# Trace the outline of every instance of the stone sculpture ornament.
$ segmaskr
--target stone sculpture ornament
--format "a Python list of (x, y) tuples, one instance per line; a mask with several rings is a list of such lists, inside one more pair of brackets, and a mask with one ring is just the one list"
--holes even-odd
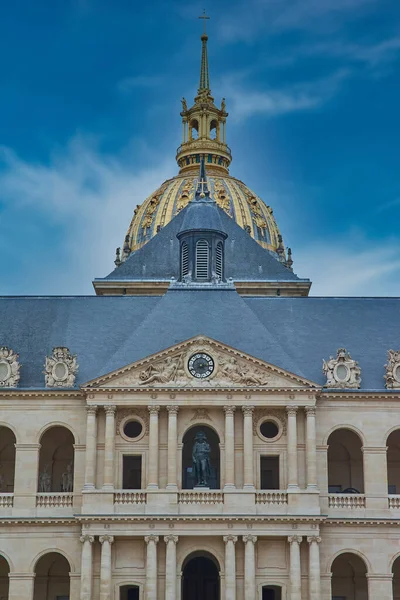
[(46, 493), (50, 492), (51, 484), (51, 480), (50, 467), (47, 463), (45, 466), (44, 464), (43, 470), (39, 475), (39, 492), (44, 493)]
[(61, 485), (62, 492), (66, 492), (71, 493), (73, 490), (73, 475), (72, 462), (68, 463), (65, 473), (63, 471)]
[(0, 348), (0, 387), (17, 387), (20, 377), (20, 370), (19, 355), (5, 345)]
[(195, 487), (208, 487), (208, 480), (211, 474), (210, 457), (211, 449), (204, 431), (200, 430), (196, 434), (192, 452), (192, 464), (194, 477), (196, 482)]
[(76, 355), (71, 354), (68, 348), (64, 347), (55, 347), (51, 356), (46, 357), (45, 364), (45, 381), (46, 387), (64, 387), (69, 388), (74, 386), (78, 367)]
[(345, 389), (350, 388), (360, 388), (361, 382), (361, 370), (358, 364), (358, 362), (352, 359), (350, 353), (344, 348), (338, 349), (336, 359), (331, 356), (328, 361), (323, 360), (323, 372), (327, 379), (324, 388), (341, 388)]
[(384, 376), (386, 383), (386, 389), (400, 389), (400, 351), (388, 350), (388, 360), (385, 366), (386, 372)]

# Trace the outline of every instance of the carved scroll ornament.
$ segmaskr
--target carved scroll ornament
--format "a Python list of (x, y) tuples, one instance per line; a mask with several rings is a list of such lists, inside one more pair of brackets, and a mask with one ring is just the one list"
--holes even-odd
[(400, 351), (388, 350), (388, 360), (385, 366), (386, 372), (384, 376), (386, 383), (386, 388), (391, 389), (400, 389)]
[(17, 387), (20, 377), (20, 370), (19, 355), (12, 350), (5, 346), (0, 347), (0, 387)]
[(46, 387), (74, 387), (76, 375), (78, 367), (76, 355), (71, 354), (68, 348), (64, 347), (55, 347), (51, 356), (46, 357), (45, 364), (45, 381)]
[(361, 382), (361, 371), (357, 361), (353, 360), (348, 352), (343, 348), (339, 348), (335, 359), (331, 356), (328, 361), (323, 360), (323, 372), (327, 379), (324, 387), (329, 388), (360, 388)]

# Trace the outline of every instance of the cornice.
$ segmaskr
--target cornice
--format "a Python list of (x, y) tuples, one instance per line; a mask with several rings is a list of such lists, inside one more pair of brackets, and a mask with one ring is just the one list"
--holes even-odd
[(32, 397), (36, 398), (40, 397), (71, 398), (85, 398), (85, 393), (81, 389), (77, 390), (64, 390), (48, 388), (46, 389), (38, 389), (34, 390), (30, 389), (16, 388), (12, 389), (8, 388), (9, 389), (0, 389), (0, 398), (9, 397), (11, 396), (16, 397)]
[(329, 390), (321, 389), (320, 394), (321, 399), (329, 399), (334, 400), (341, 399), (350, 400), (348, 399), (357, 400), (364, 400), (387, 399), (394, 400), (392, 399), (400, 400), (400, 390), (395, 390), (391, 391), (386, 389), (378, 390), (365, 390), (361, 389), (353, 390)]
[(98, 387), (94, 388), (90, 387), (81, 387), (82, 391), (90, 398), (90, 394), (96, 395), (109, 393), (137, 393), (146, 394), (173, 393), (175, 394), (180, 393), (186, 397), (192, 393), (198, 393), (205, 394), (209, 393), (250, 394), (261, 393), (269, 395), (284, 394), (312, 394), (314, 396), (320, 392), (320, 389), (313, 387), (271, 387), (259, 386), (239, 387), (219, 386), (213, 387), (209, 386), (205, 387), (196, 387), (170, 386), (149, 388), (151, 387)]

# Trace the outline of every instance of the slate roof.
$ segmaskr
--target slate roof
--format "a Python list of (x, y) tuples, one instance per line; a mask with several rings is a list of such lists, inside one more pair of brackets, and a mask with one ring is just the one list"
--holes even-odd
[(323, 359), (335, 354), (338, 347), (345, 347), (359, 363), (362, 370), (362, 389), (384, 389), (384, 368), (388, 349), (398, 349), (400, 345), (400, 298), (293, 298), (287, 297), (241, 298), (234, 289), (214, 290), (171, 290), (162, 297), (107, 296), (71, 297), (16, 297), (0, 298), (0, 345), (7, 345), (20, 354), (21, 370), (20, 388), (44, 387), (44, 360), (54, 346), (66, 346), (78, 356), (79, 368), (77, 381), (78, 385), (199, 334), (205, 335), (322, 385), (324, 380), (321, 368)]

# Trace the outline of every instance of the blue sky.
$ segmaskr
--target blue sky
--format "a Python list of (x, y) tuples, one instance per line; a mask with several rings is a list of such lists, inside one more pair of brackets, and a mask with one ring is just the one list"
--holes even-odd
[[(180, 97), (194, 98), (198, 81), (202, 3), (120, 0), (67, 0), (63, 2), (18, 0), (2, 4), (0, 11), (0, 253), (1, 294), (92, 294), (91, 280), (112, 271), (115, 248), (121, 244), (135, 206), (177, 170), (173, 156), (181, 140)], [(314, 295), (400, 295), (400, 115), (400, 6), (398, 0), (214, 0), (208, 7), (211, 86), (217, 102), (225, 95), (229, 114), (227, 137), (234, 156), (230, 172), (244, 181), (272, 207), (286, 243), (293, 248), (295, 273), (312, 279)]]

